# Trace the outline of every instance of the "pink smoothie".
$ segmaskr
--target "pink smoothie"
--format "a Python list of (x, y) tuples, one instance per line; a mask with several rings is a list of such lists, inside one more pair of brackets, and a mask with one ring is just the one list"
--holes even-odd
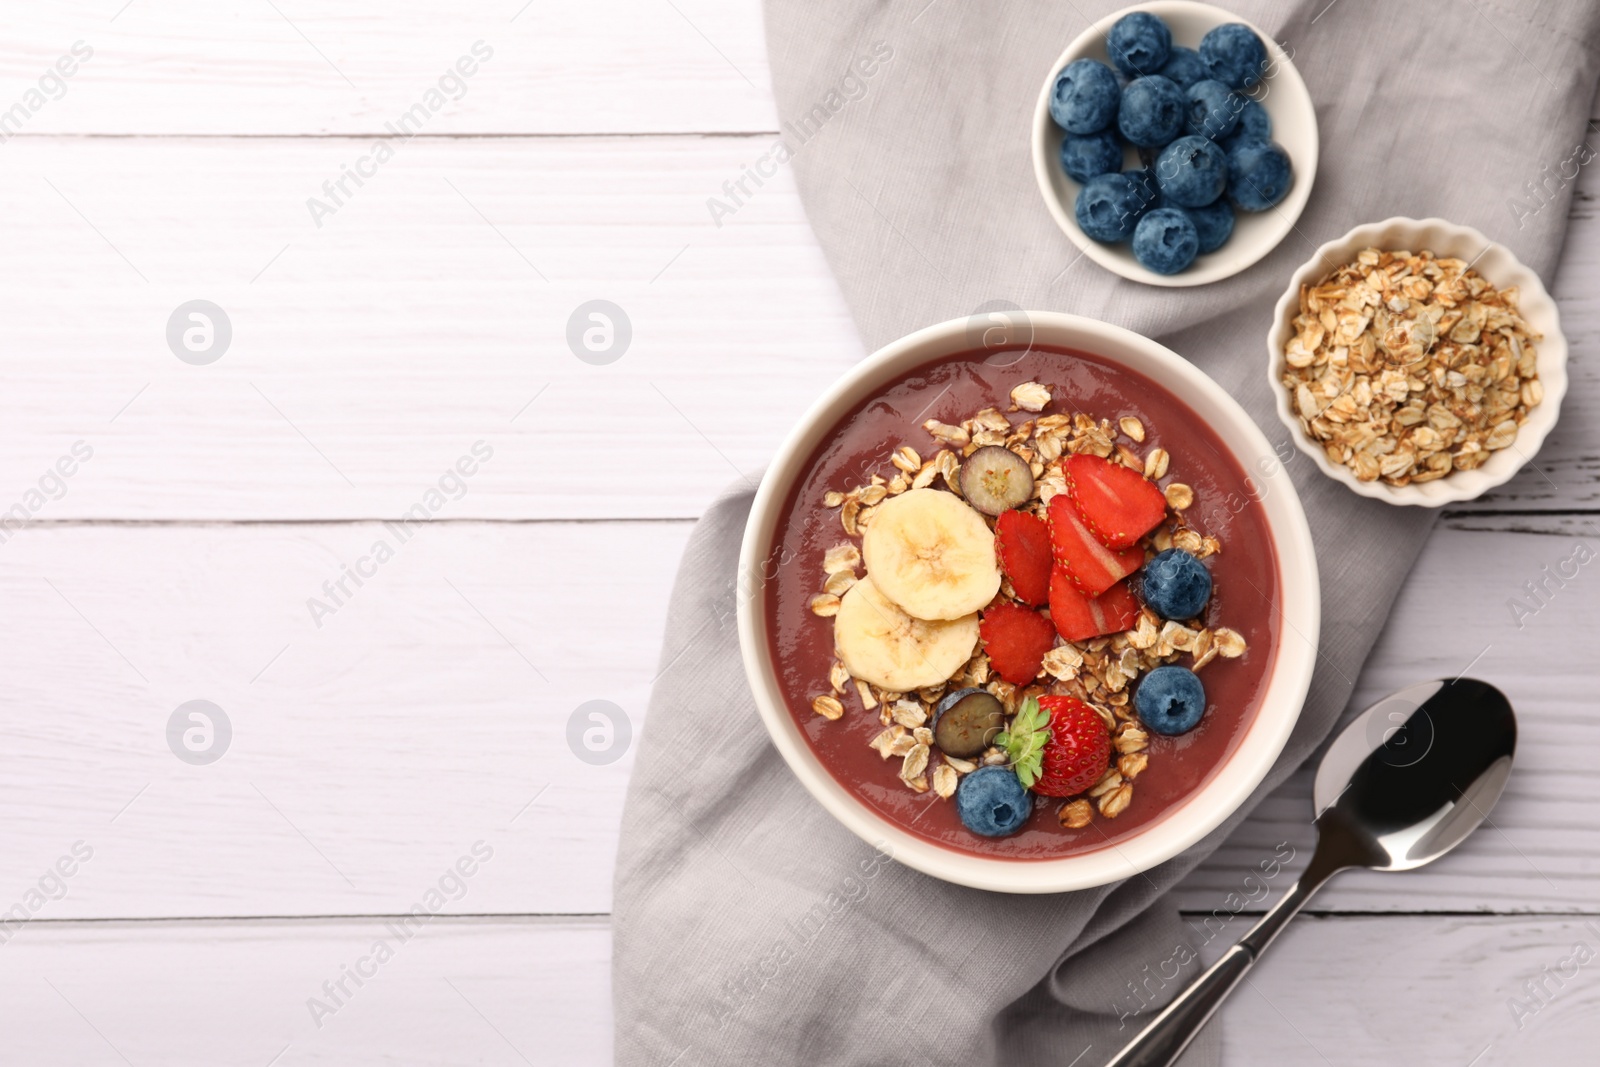
[[(862, 803), (912, 834), (957, 851), (1021, 860), (1053, 859), (1110, 847), (1156, 822), (1209, 781), (1240, 741), (1260, 707), (1279, 638), (1277, 560), (1264, 509), (1247, 490), (1247, 476), (1213, 431), (1176, 395), (1142, 375), (1090, 353), (1035, 347), (1025, 352), (973, 353), (932, 363), (888, 385), (843, 418), (826, 436), (785, 505), (767, 572), (777, 576), (764, 587), (770, 649), (789, 710), (825, 768)], [(1031, 379), (1051, 387), (1054, 399), (1046, 413), (1086, 413), (1098, 419), (1136, 415), (1146, 428), (1145, 452), (1159, 445), (1172, 455), (1165, 483), (1180, 480), (1193, 488), (1196, 501), (1186, 514), (1199, 533), (1219, 538), (1223, 552), (1206, 560), (1215, 583), (1206, 623), (1236, 629), (1249, 645), (1240, 659), (1214, 658), (1201, 673), (1210, 706), (1199, 727), (1180, 737), (1151, 736), (1148, 768), (1136, 779), (1132, 804), (1114, 820), (1097, 816), (1083, 829), (1065, 830), (1056, 818), (1061, 800), (1035, 796), (1034, 813), (1022, 831), (1006, 838), (984, 838), (964, 828), (953, 800), (913, 792), (898, 781), (898, 760), (884, 761), (867, 743), (882, 730), (876, 711), (864, 712), (850, 687), (843, 718), (830, 722), (810, 710), (811, 697), (830, 691), (828, 676), (835, 659), (831, 618), (813, 615), (808, 604), (821, 588), (823, 553), (846, 538), (836, 509), (822, 505), (827, 490), (849, 491), (877, 473), (893, 476), (889, 453), (907, 443), (927, 458), (938, 446), (920, 426), (928, 418), (956, 425), (989, 405), (1006, 411), (1011, 387)], [(1030, 416), (1012, 413), (1014, 424)]]

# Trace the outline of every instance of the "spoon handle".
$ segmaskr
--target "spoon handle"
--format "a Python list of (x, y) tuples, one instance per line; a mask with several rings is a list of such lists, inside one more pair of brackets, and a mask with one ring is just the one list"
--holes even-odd
[(1171, 1003), (1112, 1060), (1105, 1067), (1166, 1067), (1174, 1063), (1269, 944), (1333, 872), (1309, 870), (1245, 936)]

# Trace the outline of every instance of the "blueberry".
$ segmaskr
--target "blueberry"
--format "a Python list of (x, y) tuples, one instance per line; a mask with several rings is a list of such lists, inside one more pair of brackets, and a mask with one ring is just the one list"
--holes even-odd
[(1171, 548), (1159, 553), (1144, 566), (1142, 581), (1143, 598), (1149, 608), (1164, 619), (1181, 621), (1196, 618), (1205, 607), (1212, 593), (1212, 579), (1208, 570), (1195, 556), (1181, 549)]
[(1079, 182), (1086, 182), (1095, 176), (1120, 170), (1123, 157), (1123, 148), (1121, 142), (1112, 131), (1104, 130), (1096, 133), (1081, 135), (1067, 134), (1063, 139), (1060, 154), (1061, 163), (1066, 173)]
[(1240, 140), (1227, 152), (1227, 186), (1229, 195), (1237, 207), (1247, 211), (1264, 211), (1280, 202), (1293, 184), (1292, 167), (1288, 156), (1277, 143), (1257, 140)]
[(1167, 144), (1181, 132), (1187, 109), (1187, 101), (1182, 90), (1172, 81), (1157, 74), (1133, 80), (1123, 90), (1117, 120), (1118, 129), (1126, 140), (1139, 147), (1157, 147)]
[(1213, 142), (1203, 137), (1190, 135), (1179, 138), (1162, 151), (1155, 165), (1155, 175), (1163, 197), (1174, 205), (1182, 207), (1199, 207), (1215, 201), (1227, 186), (1230, 172), (1228, 155)]
[(1101, 174), (1085, 183), (1076, 200), (1075, 213), (1079, 225), (1088, 236), (1097, 241), (1112, 243), (1127, 239), (1133, 232), (1135, 225), (1150, 206), (1140, 183), (1126, 173)]
[(947, 695), (937, 704), (933, 728), (935, 742), (944, 754), (964, 759), (974, 758), (982, 754), (996, 735), (1004, 729), (1005, 711), (1000, 701), (985, 689), (969, 687)]
[(1209, 73), (1195, 50), (1175, 45), (1168, 60), (1157, 73), (1171, 80), (1181, 88), (1187, 89), (1196, 82), (1210, 77)]
[(1013, 771), (1003, 766), (984, 766), (963, 777), (958, 787), (956, 799), (957, 812), (963, 824), (974, 833), (991, 837), (1006, 836), (1019, 830), (1031, 814), (1032, 800)]
[(1220, 82), (1211, 78), (1195, 83), (1186, 90), (1187, 108), (1185, 123), (1186, 132), (1216, 141), (1228, 135), (1237, 127), (1243, 107), (1247, 99)]
[(1202, 38), (1199, 48), (1199, 56), (1206, 66), (1211, 77), (1234, 89), (1247, 89), (1259, 82), (1266, 70), (1267, 58), (1265, 47), (1253, 31), (1238, 22), (1216, 26)]
[(1182, 209), (1195, 225), (1199, 241), (1199, 253), (1205, 254), (1216, 250), (1226, 243), (1233, 231), (1235, 219), (1233, 208), (1225, 198), (1219, 198), (1211, 204), (1202, 207)]
[(1257, 100), (1245, 98), (1244, 106), (1239, 113), (1239, 121), (1231, 137), (1254, 139), (1265, 141), (1271, 141), (1272, 123), (1267, 111)]
[(1049, 106), (1052, 119), (1069, 133), (1080, 134), (1094, 133), (1111, 126), (1116, 116), (1121, 94), (1121, 87), (1115, 73), (1103, 63), (1090, 59), (1080, 59), (1071, 63), (1058, 74), (1052, 92)]
[(1142, 74), (1155, 74), (1168, 60), (1171, 50), (1171, 31), (1162, 19), (1148, 12), (1136, 11), (1118, 20), (1111, 29), (1107, 38), (1107, 50), (1115, 65), (1127, 76), (1136, 77)]
[(1136, 170), (1124, 172), (1128, 178), (1134, 182), (1137, 196), (1142, 206), (1139, 212), (1139, 217), (1161, 205), (1159, 186), (1151, 167), (1143, 167)]
[(1186, 733), (1199, 723), (1206, 709), (1206, 698), (1202, 683), (1194, 671), (1175, 665), (1164, 665), (1151, 670), (1139, 684), (1134, 697), (1135, 708), (1142, 723), (1153, 732), (1168, 736)]
[(1179, 273), (1191, 263), (1198, 253), (1199, 240), (1195, 224), (1180, 208), (1162, 207), (1150, 212), (1139, 221), (1133, 234), (1132, 249), (1137, 260), (1147, 268), (1160, 274), (1169, 275)]

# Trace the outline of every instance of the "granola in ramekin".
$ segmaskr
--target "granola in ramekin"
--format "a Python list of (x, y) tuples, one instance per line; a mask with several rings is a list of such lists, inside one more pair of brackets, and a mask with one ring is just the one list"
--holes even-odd
[(1282, 380), (1305, 434), (1323, 448), (1330, 462), (1350, 468), (1357, 479), (1401, 486), (1429, 481), (1481, 466), (1495, 451), (1511, 446), (1530, 411), (1542, 401), (1544, 389), (1537, 372), (1536, 343), (1542, 339), (1520, 315), (1516, 288), (1500, 290), (1458, 258), (1438, 258), (1431, 252), (1367, 250), (1316, 284), (1302, 286), (1294, 334), (1285, 345)]

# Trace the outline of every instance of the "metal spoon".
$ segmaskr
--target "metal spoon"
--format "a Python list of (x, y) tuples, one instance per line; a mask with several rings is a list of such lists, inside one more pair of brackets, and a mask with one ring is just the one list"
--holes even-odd
[(1476, 829), (1499, 798), (1511, 771), (1517, 732), (1514, 713), (1506, 697), (1493, 686), (1475, 679), (1419, 683), (1395, 693), (1362, 712), (1334, 741), (1319, 766), (1313, 793), (1319, 842), (1304, 875), (1245, 936), (1150, 1023), (1106, 1067), (1165, 1067), (1172, 1065), (1270, 943), (1331, 876), (1352, 866), (1387, 871), (1417, 868), (1444, 855)]

